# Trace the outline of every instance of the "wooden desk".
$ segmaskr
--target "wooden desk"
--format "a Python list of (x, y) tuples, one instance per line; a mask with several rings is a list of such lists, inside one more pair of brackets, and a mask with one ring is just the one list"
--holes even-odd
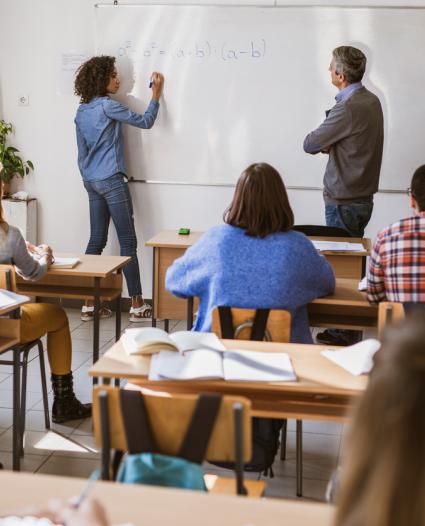
[(267, 352), (285, 352), (289, 354), (295, 371), (298, 378), (298, 382), (239, 382), (218, 380), (190, 381), (149, 381), (147, 377), (149, 371), (150, 357), (128, 357), (119, 341), (88, 371), (91, 376), (102, 377), (108, 381), (112, 378), (125, 378), (142, 388), (154, 391), (170, 393), (198, 394), (208, 392), (247, 397), (252, 402), (252, 415), (267, 418), (293, 418), (297, 420), (296, 484), (298, 497), (302, 495), (302, 428), (298, 421), (305, 419), (313, 419), (339, 421), (346, 419), (347, 413), (352, 411), (354, 399), (361, 395), (366, 386), (367, 380), (366, 376), (355, 377), (333, 363), (321, 355), (321, 350), (330, 346), (228, 340), (222, 340), (227, 349), (241, 348)]
[(347, 413), (353, 407), (353, 400), (364, 391), (367, 381), (367, 376), (353, 376), (321, 355), (321, 351), (329, 346), (283, 343), (222, 340), (227, 349), (241, 348), (267, 352), (285, 352), (290, 355), (294, 369), (298, 378), (298, 382), (235, 382), (215, 380), (193, 381), (149, 381), (147, 377), (149, 371), (150, 357), (127, 357), (120, 341), (113, 345), (89, 371), (90, 376), (106, 378), (125, 378), (133, 383), (151, 390), (175, 393), (185, 393), (216, 392), (224, 394), (245, 396), (251, 400), (253, 415), (263, 417), (332, 420), (345, 420)]
[(99, 317), (98, 312), (101, 301), (115, 301), (116, 311), (116, 340), (120, 338), (121, 328), (121, 305), (122, 283), (122, 269), (131, 259), (130, 257), (93, 255), (57, 254), (63, 257), (78, 257), (81, 261), (73, 269), (57, 269), (51, 268), (44, 277), (36, 282), (27, 281), (17, 276), (17, 289), (19, 293), (35, 297), (49, 297), (88, 300), (94, 300), (93, 335), (93, 362), (97, 362), (99, 355)]
[[(201, 522), (203, 526), (231, 525), (280, 526), (285, 523), (294, 526), (329, 526), (333, 525), (334, 509), (330, 505), (272, 499), (248, 499), (244, 497), (215, 495), (193, 491), (105, 482), (96, 482), (92, 494), (106, 508), (110, 524), (132, 523), (136, 526), (198, 526)], [(44, 507), (49, 499), (54, 497), (68, 499), (79, 494), (85, 483), (83, 479), (22, 473), (0, 472), (0, 515), (26, 506)]]
[(358, 280), (337, 278), (336, 283), (336, 288), (334, 294), (313, 300), (308, 306), (309, 320), (312, 327), (328, 327), (345, 329), (362, 330), (366, 328), (377, 328), (378, 320), (378, 306), (370, 304), (367, 299), (366, 293), (358, 291)]
[[(165, 288), (165, 275), (168, 267), (202, 236), (203, 232), (192, 232), (187, 236), (179, 236), (176, 231), (163, 230), (146, 242), (146, 246), (153, 247), (153, 272), (152, 295), (153, 306), (152, 315), (152, 325), (156, 326), (156, 319), (164, 319), (166, 330), (168, 330), (168, 319), (183, 320), (188, 319), (186, 302), (170, 294)], [(320, 240), (362, 243), (364, 247), (364, 252), (322, 252), (332, 266), (337, 278), (351, 279), (359, 281), (362, 276), (362, 264), (365, 257), (370, 254), (371, 244), (370, 239), (360, 238), (341, 238), (311, 237), (310, 240)]]

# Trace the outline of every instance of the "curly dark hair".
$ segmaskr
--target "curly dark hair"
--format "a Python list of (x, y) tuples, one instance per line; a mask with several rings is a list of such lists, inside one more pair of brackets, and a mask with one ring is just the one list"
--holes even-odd
[(76, 73), (74, 88), (75, 95), (80, 96), (80, 103), (88, 103), (95, 97), (100, 97), (108, 95), (106, 89), (115, 68), (115, 57), (109, 56), (94, 56), (79, 67)]

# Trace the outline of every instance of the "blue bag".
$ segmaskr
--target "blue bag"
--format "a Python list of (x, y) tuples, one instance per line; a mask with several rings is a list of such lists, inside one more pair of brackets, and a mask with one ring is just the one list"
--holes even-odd
[(128, 453), (121, 464), (117, 477), (118, 482), (183, 488), (193, 490), (206, 491), (201, 464), (205, 458), (209, 440), (220, 408), (221, 396), (213, 394), (199, 396), (188, 428), (177, 456), (170, 456), (155, 452), (156, 448), (151, 430), (144, 400), (143, 394), (137, 391), (121, 390), (121, 406), (128, 447)]

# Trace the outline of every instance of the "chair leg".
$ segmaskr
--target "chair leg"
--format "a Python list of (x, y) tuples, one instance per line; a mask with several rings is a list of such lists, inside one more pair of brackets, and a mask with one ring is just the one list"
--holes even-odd
[(38, 349), (40, 368), (41, 381), (43, 398), (43, 404), (45, 423), (45, 428), (50, 430), (50, 420), (48, 400), (47, 389), (46, 375), (45, 366), (44, 353), (43, 344), (41, 340), (39, 340), (37, 346), (38, 344)]
[(21, 390), (20, 421), (21, 428), (20, 439), (20, 456), (23, 457), (24, 455), (25, 425), (26, 419), (26, 400), (27, 378), (27, 370), (29, 353), (31, 349), (27, 348), (23, 350), (22, 371), (22, 381)]
[(20, 413), (20, 394), (21, 396), (20, 387), (20, 351), (14, 348), (13, 353), (13, 441), (12, 451), (13, 463), (13, 471), (20, 471), (20, 449), (21, 445), (20, 432), (21, 428)]
[(297, 420), (296, 423), (296, 494), (299, 498), (302, 496), (303, 488), (303, 483), (302, 476), (303, 478), (302, 453), (302, 420)]
[(282, 460), (286, 460), (286, 456), (287, 438), (287, 419), (284, 419), (283, 422), (281, 432), (281, 438), (280, 459)]
[(243, 441), (243, 436), (242, 405), (239, 403), (235, 403), (233, 406), (234, 413), (235, 433), (235, 463), (236, 485), (238, 495), (247, 495), (247, 491), (244, 485), (243, 475), (244, 475), (243, 471), (244, 467), (243, 458), (243, 451), (242, 447)]
[(103, 391), (98, 394), (100, 407), (101, 435), (102, 439), (101, 454), (101, 480), (110, 480), (110, 446), (109, 425), (108, 402), (108, 395), (106, 391)]

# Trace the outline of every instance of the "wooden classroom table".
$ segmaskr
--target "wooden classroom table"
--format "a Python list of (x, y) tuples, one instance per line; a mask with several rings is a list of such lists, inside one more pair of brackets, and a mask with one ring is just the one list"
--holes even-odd
[(259, 342), (235, 340), (221, 340), (227, 349), (241, 349), (268, 352), (285, 352), (290, 356), (298, 381), (294, 382), (241, 382), (217, 380), (165, 381), (151, 381), (147, 379), (150, 363), (150, 356), (130, 357), (126, 354), (120, 341), (114, 344), (92, 367), (89, 372), (90, 376), (106, 379), (117, 378), (124, 378), (137, 385), (151, 390), (175, 393), (199, 394), (201, 392), (215, 392), (223, 394), (246, 397), (252, 401), (252, 415), (262, 417), (331, 420), (336, 421), (345, 420), (355, 400), (366, 389), (367, 375), (354, 376), (321, 355), (321, 351), (332, 346), (289, 343)]
[[(208, 526), (226, 525), (239, 526), (280, 526), (285, 523), (294, 526), (332, 526), (334, 516), (334, 508), (330, 505), (297, 501), (270, 499), (249, 499), (245, 497), (217, 495), (193, 491), (116, 483), (99, 481), (95, 485), (91, 495), (105, 507), (111, 525), (129, 523), (135, 526)], [(40, 508), (46, 506), (47, 501), (52, 498), (68, 499), (79, 494), (86, 483), (84, 479), (2, 471), (0, 475), (0, 517), (9, 511), (29, 506)]]
[(96, 255), (66, 254), (58, 253), (57, 257), (76, 257), (81, 261), (73, 269), (58, 269), (50, 268), (43, 278), (35, 282), (27, 281), (17, 275), (17, 292), (34, 297), (51, 297), (69, 299), (94, 300), (93, 333), (93, 363), (97, 361), (99, 356), (99, 309), (101, 301), (115, 301), (116, 313), (116, 340), (120, 338), (121, 328), (121, 305), (122, 283), (122, 269), (131, 259), (131, 257)]
[[(165, 275), (168, 268), (176, 258), (182, 256), (186, 249), (191, 246), (202, 236), (203, 232), (192, 232), (188, 235), (178, 235), (177, 231), (163, 230), (146, 242), (146, 246), (153, 247), (153, 272), (152, 295), (153, 306), (152, 313), (152, 325), (156, 326), (156, 319), (165, 319), (165, 329), (168, 330), (168, 320), (184, 320), (189, 319), (187, 305), (185, 301), (170, 294), (165, 288)], [(358, 282), (362, 276), (362, 265), (365, 257), (370, 255), (371, 245), (370, 239), (362, 238), (310, 237), (311, 240), (318, 240), (344, 242), (360, 243), (365, 247), (363, 252), (334, 252), (326, 251), (322, 252), (332, 266), (337, 278), (352, 279)]]
[(252, 402), (252, 416), (268, 418), (293, 418), (297, 420), (296, 439), (296, 481), (297, 495), (302, 497), (302, 431), (301, 420), (306, 419), (313, 419), (337, 421), (345, 420), (352, 410), (355, 399), (361, 395), (367, 384), (366, 375), (354, 376), (321, 355), (322, 350), (331, 346), (233, 340), (221, 340), (227, 349), (242, 349), (269, 352), (285, 352), (290, 356), (298, 381), (294, 382), (242, 382), (218, 380), (165, 381), (149, 381), (150, 356), (138, 357), (129, 357), (125, 352), (120, 341), (114, 344), (89, 371), (90, 375), (108, 382), (113, 378), (124, 378), (142, 388), (154, 391), (170, 393), (198, 394), (208, 392), (246, 397)]

